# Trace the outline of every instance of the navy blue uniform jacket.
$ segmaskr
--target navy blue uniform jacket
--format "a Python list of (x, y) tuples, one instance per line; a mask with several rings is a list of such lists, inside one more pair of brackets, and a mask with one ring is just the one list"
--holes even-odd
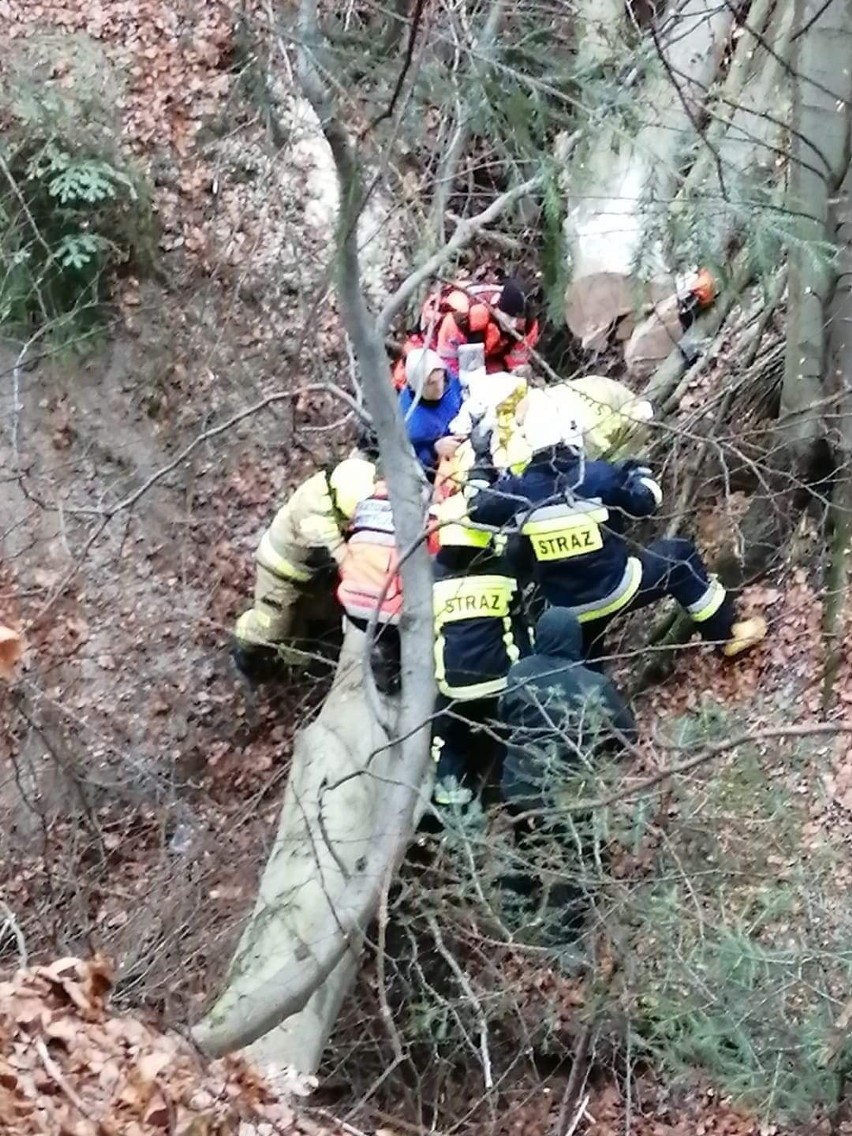
[[(475, 596), (478, 582), (503, 580), (515, 589), (502, 615), (493, 615), (487, 603), (483, 603), (470, 618), (457, 618), (444, 622), (436, 615), (439, 688), (444, 684), (459, 692), (490, 684), (496, 688), (482, 696), (492, 696), (502, 689), (511, 664), (529, 653), (530, 643), (520, 597), (509, 562), (505, 557), (480, 549), (449, 547), (438, 551), (434, 564), (436, 593), (441, 593), (443, 581), (466, 581), (465, 592)], [(489, 589), (485, 586), (482, 599), (487, 601)]]
[(659, 489), (650, 487), (646, 471), (638, 470), (635, 463), (616, 464), (601, 460), (582, 463), (574, 451), (561, 447), (535, 455), (521, 475), (501, 475), (489, 488), (481, 488), (471, 500), (470, 517), (472, 521), (497, 527), (520, 528), (534, 508), (564, 502), (590, 502), (589, 508), (604, 506), (608, 515), (601, 525), (602, 547), (566, 559), (536, 560), (529, 537), (522, 538), (523, 555), (533, 568), (534, 575), (547, 601), (554, 605), (573, 607), (593, 602), (611, 594), (622, 583), (629, 553), (622, 533), (628, 519), (650, 516), (655, 512), (659, 501)]

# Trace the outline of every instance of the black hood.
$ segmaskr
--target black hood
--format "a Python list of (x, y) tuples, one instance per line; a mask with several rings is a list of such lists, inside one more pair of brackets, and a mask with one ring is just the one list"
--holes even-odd
[(579, 662), (582, 657), (582, 632), (578, 620), (568, 609), (554, 606), (547, 609), (538, 619), (535, 629), (535, 654), (561, 658), (573, 662)]

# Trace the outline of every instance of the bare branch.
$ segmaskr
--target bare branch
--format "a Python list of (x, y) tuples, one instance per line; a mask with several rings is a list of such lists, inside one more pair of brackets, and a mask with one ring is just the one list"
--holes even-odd
[[(662, 769), (637, 784), (603, 797), (578, 801), (564, 806), (566, 812), (579, 812), (600, 809), (616, 803), (643, 795), (671, 777), (687, 773), (714, 759), (742, 746), (771, 740), (825, 735), (852, 734), (852, 722), (781, 727), (742, 734), (705, 749), (700, 753), (682, 762)], [(672, 746), (672, 750), (686, 747)]]
[(431, 256), (421, 267), (410, 274), (388, 300), (379, 314), (376, 322), (380, 335), (386, 335), (393, 320), (420, 286), (431, 277), (457, 252), (469, 244), (479, 231), (498, 218), (513, 202), (540, 189), (544, 179), (541, 173), (498, 196), (485, 210), (473, 217), (459, 222), (453, 234), (445, 245)]

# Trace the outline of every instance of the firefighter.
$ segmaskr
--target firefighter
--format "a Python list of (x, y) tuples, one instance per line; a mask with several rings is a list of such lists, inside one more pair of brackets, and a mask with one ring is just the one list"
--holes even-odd
[(477, 285), (457, 287), (443, 297), (436, 332), (436, 349), (452, 374), (458, 375), (458, 347), (471, 343), (483, 343), (485, 363), (487, 372), (514, 371), (528, 364), (531, 351), (538, 341), (540, 333), (539, 323), (532, 313), (530, 301), (521, 283), (509, 278), (501, 286)]
[(359, 502), (373, 493), (376, 477), (375, 464), (360, 457), (349, 457), (330, 470), (317, 472), (296, 488), (263, 534), (255, 555), (256, 567), (254, 606), (239, 617), (235, 627), (233, 656), (238, 667), (249, 677), (260, 678), (270, 673), (276, 662), (300, 662), (305, 657), (289, 645), (297, 604), (311, 583), (324, 571), (340, 562), (345, 553), (344, 533)]
[(549, 805), (551, 809), (561, 776), (586, 758), (637, 739), (636, 725), (631, 711), (608, 678), (582, 664), (583, 643), (581, 625), (572, 612), (562, 607), (549, 607), (535, 623), (534, 652), (511, 666), (499, 706), (501, 720), (507, 729), (505, 758), (502, 781), (504, 798), (520, 811), (540, 811)]
[(605, 376), (589, 375), (578, 379), (557, 383), (545, 388), (532, 388), (510, 407), (510, 416), (498, 431), (497, 445), (492, 448), (495, 466), (520, 473), (531, 456), (523, 431), (523, 423), (528, 412), (535, 416), (535, 403), (543, 400), (547, 414), (556, 413), (562, 420), (573, 421), (581, 431), (585, 455), (592, 458), (613, 457), (621, 453), (634, 451), (647, 437), (648, 425), (654, 418), (652, 403), (637, 396), (624, 384)]
[(385, 483), (378, 479), (370, 495), (360, 500), (353, 511), (344, 553), (339, 558), (339, 581), (336, 595), (346, 617), (360, 630), (366, 633), (375, 614), (375, 632), (371, 652), (371, 664), (377, 687), (384, 694), (395, 694), (400, 686), (400, 658), (399, 625), (403, 603), (394, 521)]
[(438, 696), (437, 715), (433, 732), (433, 751), (437, 764), (433, 798), (438, 805), (467, 804), (473, 796), (469, 783), (476, 771), (475, 750), (493, 749), (498, 696), (504, 691), (510, 666), (529, 651), (529, 640), (516, 579), (505, 556), (497, 549), (493, 534), (466, 525), (466, 504), (463, 494), (455, 494), (437, 507), (437, 550), (434, 569), (435, 657)]
[(632, 611), (671, 595), (688, 612), (703, 638), (716, 643), (726, 656), (734, 657), (763, 639), (767, 628), (762, 616), (738, 621), (734, 602), (717, 578), (709, 574), (693, 541), (681, 538), (658, 540), (630, 555), (623, 533), (629, 519), (652, 516), (662, 502), (662, 492), (648, 468), (640, 461), (585, 460), (580, 429), (567, 427), (556, 411), (542, 398), (529, 408), (523, 429), (532, 457), (522, 475), (507, 474), (485, 489), (478, 474), (469, 478), (469, 493), (474, 503), (470, 516), (477, 522), (500, 526), (517, 522), (535, 579), (548, 603), (570, 609), (582, 625), (587, 658), (600, 659), (604, 653), (603, 633), (616, 615)]
[(462, 405), (463, 393), (459, 380), (450, 376), (440, 356), (427, 348), (416, 348), (408, 354), (405, 365), (406, 385), (400, 393), (399, 399), (408, 435), (417, 457), (427, 474), (433, 474), (441, 458), (450, 457), (463, 439), (451, 436), (450, 424), (458, 415)]
[(458, 348), (465, 344), (482, 343), (486, 372), (515, 371), (528, 365), (530, 353), (540, 337), (540, 325), (534, 315), (524, 285), (513, 279), (508, 279), (501, 285), (465, 283), (450, 284), (430, 294), (423, 305), (418, 328), (408, 335), (393, 371), (394, 386), (400, 391), (405, 386), (405, 365), (412, 350), (428, 347), (438, 350), (453, 377), (459, 377)]

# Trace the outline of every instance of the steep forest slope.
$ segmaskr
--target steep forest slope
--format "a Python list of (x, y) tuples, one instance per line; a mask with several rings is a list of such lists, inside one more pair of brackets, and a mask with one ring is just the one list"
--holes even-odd
[[(0, 1), (8, 48), (3, 81), (34, 75), (70, 103), (100, 97), (116, 116), (122, 147), (150, 182), (156, 230), (153, 271), (128, 263), (116, 269), (113, 315), (103, 331), (0, 343), (0, 621), (24, 628), (27, 650), (19, 681), (1, 691), (0, 961), (4, 967), (100, 953), (115, 961), (113, 1004), (182, 1025), (195, 1020), (224, 974), (274, 834), (294, 730), (316, 712), (331, 676), (257, 692), (239, 681), (227, 658), (227, 630), (252, 586), (251, 553), (271, 508), (306, 471), (350, 441), (355, 417), (333, 388), (351, 389), (352, 368), (333, 295), (331, 237), (336, 207), (333, 167), (312, 112), (284, 63), (274, 75), (255, 53), (245, 22), (266, 17), (266, 4), (230, 7), (198, 0)], [(666, 680), (637, 693), (637, 715), (646, 740), (620, 774), (610, 822), (615, 866), (598, 866), (610, 906), (599, 914), (600, 958), (620, 958), (606, 982), (616, 1008), (586, 1046), (583, 1085), (569, 1075), (569, 1059), (597, 994), (533, 951), (500, 952), (459, 901), (479, 886), (457, 863), (482, 854), (481, 834), (443, 847), (421, 878), (413, 916), (408, 876), (391, 909), (433, 956), (450, 943), (470, 965), (469, 986), (445, 970), (436, 992), (413, 963), (388, 1003), (381, 954), (371, 956), (324, 1073), (337, 1114), (354, 1113), (344, 1130), (538, 1132), (728, 1133), (845, 1131), (842, 1112), (828, 1120), (824, 1101), (844, 1098), (843, 1044), (848, 1026), (848, 846), (852, 833), (852, 662), (842, 650), (847, 598), (832, 588), (824, 535), (826, 497), (819, 491), (798, 519), (793, 539), (742, 599), (771, 622), (767, 642), (735, 669), (695, 645), (673, 648)], [(714, 341), (710, 366), (696, 376), (655, 445), (675, 497), (711, 558), (742, 561), (745, 496), (690, 460), (725, 376), (742, 363), (742, 340), (729, 329)], [(363, 247), (368, 291), (377, 301), (404, 271), (420, 154), (395, 184), (377, 178)], [(777, 354), (787, 325), (783, 297), (767, 313), (754, 357), (767, 402), (777, 398)], [(637, 685), (636, 651), (650, 628), (634, 619), (620, 642), (620, 678)], [(661, 771), (705, 752), (710, 754), (656, 799), (639, 791)], [(476, 247), (484, 261), (520, 255), (517, 234)], [(751, 460), (750, 436), (716, 439)], [(448, 1053), (424, 1073), (423, 1041)], [(733, 1107), (751, 1079), (760, 1082), (752, 1107)], [(55, 978), (42, 971), (37, 998), (57, 997)], [(685, 1097), (667, 1081), (698, 1067)], [(791, 1128), (771, 1128), (776, 1092)], [(494, 187), (471, 176), (479, 208)], [(437, 940), (427, 909), (447, 917)], [(723, 908), (727, 939), (713, 937)], [(655, 991), (656, 1004), (636, 998), (636, 989)], [(42, 1059), (39, 1084), (56, 1076)], [(685, 482), (707, 489), (687, 500)]]

